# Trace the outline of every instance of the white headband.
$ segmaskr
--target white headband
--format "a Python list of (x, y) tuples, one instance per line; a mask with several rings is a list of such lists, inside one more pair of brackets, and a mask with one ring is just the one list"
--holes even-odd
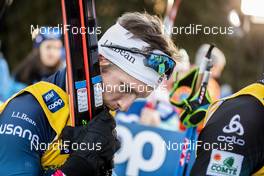
[[(143, 82), (148, 85), (153, 87), (157, 87), (161, 82), (162, 78), (156, 71), (151, 68), (145, 66), (143, 60), (146, 58), (142, 55), (138, 54), (134, 54), (126, 51), (104, 47), (100, 46), (104, 44), (111, 45), (111, 44), (118, 45), (124, 47), (131, 48), (133, 47), (142, 50), (150, 45), (145, 42), (137, 38), (133, 37), (134, 35), (130, 32), (117, 23), (109, 28), (104, 34), (101, 38), (98, 43), (99, 53), (130, 75), (138, 80)], [(164, 54), (162, 51), (158, 51), (159, 53)]]

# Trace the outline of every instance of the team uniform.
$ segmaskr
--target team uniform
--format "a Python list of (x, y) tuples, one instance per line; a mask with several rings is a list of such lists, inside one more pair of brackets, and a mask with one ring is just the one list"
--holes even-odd
[(197, 157), (191, 173), (192, 176), (210, 175), (215, 176), (233, 176), (264, 175), (264, 130), (263, 126), (264, 122), (264, 84), (260, 83), (255, 83), (243, 89), (230, 97), (226, 98), (215, 103), (210, 107), (207, 113), (206, 125), (199, 135), (200, 144), (198, 143)]
[(65, 151), (59, 149), (58, 146), (56, 150), (47, 147), (53, 144), (62, 142), (59, 138), (63, 128), (67, 125), (71, 125), (69, 117), (68, 99), (65, 90), (65, 76), (66, 72), (65, 69), (58, 72), (46, 80), (28, 87), (16, 94), (0, 106), (0, 141), (5, 141), (0, 144), (0, 175), (10, 176), (13, 175), (25, 175), (29, 176), (44, 175), (45, 171), (52, 168), (57, 168), (63, 164), (69, 156), (66, 149)]

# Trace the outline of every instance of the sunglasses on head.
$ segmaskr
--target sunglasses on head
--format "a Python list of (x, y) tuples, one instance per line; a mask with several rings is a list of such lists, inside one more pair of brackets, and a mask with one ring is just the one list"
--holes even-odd
[(160, 75), (166, 75), (167, 79), (169, 79), (171, 75), (176, 64), (176, 62), (170, 57), (168, 55), (151, 52), (149, 52), (143, 51), (137, 48), (129, 48), (117, 45), (109, 45), (103, 44), (102, 47), (105, 47), (114, 49), (118, 49), (132, 53), (137, 54), (139, 54), (145, 56), (144, 63), (144, 65), (153, 69)]

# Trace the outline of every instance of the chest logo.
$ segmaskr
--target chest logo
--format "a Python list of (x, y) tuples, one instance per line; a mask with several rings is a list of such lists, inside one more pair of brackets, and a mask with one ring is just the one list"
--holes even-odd
[(50, 90), (50, 91), (46, 93), (43, 96), (42, 94), (43, 99), (49, 110), (53, 113), (57, 112), (59, 110), (64, 107), (65, 104), (61, 97), (53, 90)]

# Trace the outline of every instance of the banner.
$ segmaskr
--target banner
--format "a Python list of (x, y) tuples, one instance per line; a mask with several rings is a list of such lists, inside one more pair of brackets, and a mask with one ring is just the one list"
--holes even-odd
[[(183, 148), (184, 142), (185, 133), (165, 130), (153, 127), (146, 126), (135, 123), (125, 123), (119, 121), (117, 127), (117, 131), (118, 137), (121, 141), (121, 149), (116, 153), (115, 158), (115, 171), (118, 176), (151, 176), (155, 175), (160, 176), (176, 176), (179, 165), (180, 160), (181, 150)], [(195, 152), (192, 152), (192, 158), (194, 157)], [(193, 159), (192, 160), (191, 163), (193, 163)]]

